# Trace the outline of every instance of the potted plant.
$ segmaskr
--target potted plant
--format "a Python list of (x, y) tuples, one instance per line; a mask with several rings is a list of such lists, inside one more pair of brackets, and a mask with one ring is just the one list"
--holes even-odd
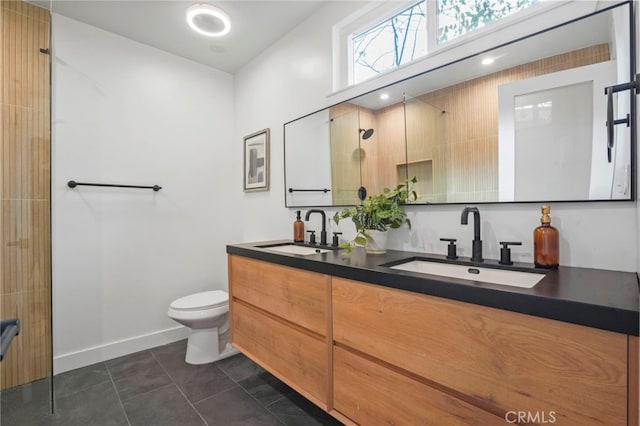
[(340, 246), (345, 250), (345, 254), (349, 254), (354, 246), (364, 246), (367, 253), (380, 254), (386, 252), (386, 232), (389, 228), (394, 229), (398, 228), (405, 223), (411, 228), (411, 223), (406, 214), (403, 204), (417, 199), (417, 195), (411, 186), (418, 181), (414, 177), (393, 189), (385, 188), (381, 194), (370, 196), (361, 204), (339, 211), (334, 215), (333, 220), (338, 225), (341, 219), (351, 218), (355, 226), (357, 233), (352, 241), (340, 243)]

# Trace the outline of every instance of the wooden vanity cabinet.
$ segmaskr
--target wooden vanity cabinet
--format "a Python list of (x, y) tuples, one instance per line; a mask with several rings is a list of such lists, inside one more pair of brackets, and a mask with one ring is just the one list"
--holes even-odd
[(230, 255), (228, 260), (230, 301), (231, 341), (242, 352), (316, 404), (327, 409), (328, 395), (330, 386), (329, 353), (330, 342), (327, 331), (329, 323), (330, 283), (329, 276), (237, 256)]
[[(392, 419), (387, 423), (381, 417), (387, 411), (399, 416), (401, 411), (429, 401), (433, 405), (421, 424), (505, 424), (505, 416), (512, 420), (521, 412), (530, 413), (529, 423), (553, 423), (559, 425), (627, 425), (627, 372), (628, 336), (612, 332), (471, 304), (398, 290), (334, 277), (332, 281), (332, 303), (334, 354), (334, 407), (360, 424), (418, 424), (412, 418)], [(360, 389), (361, 395), (354, 395)]]
[(638, 338), (608, 331), (325, 275), (229, 254), (229, 274), (231, 341), (239, 350), (313, 402), (346, 424), (374, 425), (503, 425), (508, 423), (574, 425), (630, 425), (638, 422)]

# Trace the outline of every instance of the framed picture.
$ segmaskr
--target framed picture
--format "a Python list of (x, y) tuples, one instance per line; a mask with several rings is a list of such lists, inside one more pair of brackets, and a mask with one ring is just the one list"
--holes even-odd
[(244, 137), (244, 192), (265, 191), (269, 190), (269, 176), (270, 172), (269, 157), (270, 130), (268, 128)]

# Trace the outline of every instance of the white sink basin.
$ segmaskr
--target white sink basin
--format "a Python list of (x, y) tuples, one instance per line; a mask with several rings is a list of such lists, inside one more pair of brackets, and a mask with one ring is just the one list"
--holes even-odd
[(389, 267), (394, 269), (462, 279), (495, 284), (524, 288), (533, 288), (545, 275), (542, 273), (524, 272), (462, 265), (433, 262), (426, 260), (413, 260), (408, 262)]
[(329, 252), (330, 250), (311, 247), (302, 246), (291, 244), (284, 244), (280, 245), (261, 247), (263, 248), (274, 251), (290, 254), (303, 255), (303, 256)]

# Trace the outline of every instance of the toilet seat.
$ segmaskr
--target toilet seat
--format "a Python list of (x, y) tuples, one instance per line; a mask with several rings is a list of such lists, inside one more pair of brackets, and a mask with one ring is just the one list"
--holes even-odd
[(223, 306), (228, 304), (228, 293), (221, 290), (215, 290), (211, 291), (207, 291), (193, 294), (177, 299), (170, 304), (170, 308), (177, 311), (199, 311)]

